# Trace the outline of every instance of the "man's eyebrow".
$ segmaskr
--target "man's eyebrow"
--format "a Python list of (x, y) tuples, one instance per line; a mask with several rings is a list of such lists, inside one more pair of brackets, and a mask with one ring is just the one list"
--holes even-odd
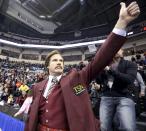
[(51, 60), (59, 60), (63, 61), (65, 60), (61, 58), (59, 59), (55, 58)]
[(57, 60), (57, 58), (53, 58), (52, 60)]

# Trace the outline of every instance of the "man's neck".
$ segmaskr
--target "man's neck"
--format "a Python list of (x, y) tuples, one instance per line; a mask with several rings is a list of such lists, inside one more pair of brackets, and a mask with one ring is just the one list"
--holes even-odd
[(62, 75), (63, 74), (49, 74), (49, 76), (53, 76), (58, 77)]

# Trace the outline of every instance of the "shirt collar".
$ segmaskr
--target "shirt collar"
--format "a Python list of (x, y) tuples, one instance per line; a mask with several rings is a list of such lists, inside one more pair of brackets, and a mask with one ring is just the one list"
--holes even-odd
[[(60, 80), (62, 76), (63, 75), (59, 75), (58, 77), (57, 75), (57, 80), (60, 81)], [(49, 75), (49, 76), (49, 81), (53, 79), (52, 78), (55, 76)]]

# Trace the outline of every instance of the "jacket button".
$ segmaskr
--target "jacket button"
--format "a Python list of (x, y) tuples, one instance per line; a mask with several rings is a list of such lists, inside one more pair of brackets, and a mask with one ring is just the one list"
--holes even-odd
[(46, 123), (48, 123), (48, 120), (46, 120)]

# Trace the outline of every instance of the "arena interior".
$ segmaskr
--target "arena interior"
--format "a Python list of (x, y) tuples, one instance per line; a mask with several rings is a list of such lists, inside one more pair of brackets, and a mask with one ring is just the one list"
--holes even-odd
[[(0, 0), (0, 112), (0, 131), (23, 131), (25, 123), (22, 114), (14, 118), (14, 114), (19, 110), (26, 98), (27, 92), (38, 82), (44, 80), (47, 76), (47, 70), (44, 65), (44, 62), (49, 52), (53, 50), (59, 50), (63, 56), (65, 63), (64, 71), (68, 72), (73, 68), (80, 70), (92, 59), (113, 28), (118, 18), (120, 7), (121, 0), (53, 0)], [(138, 66), (145, 84), (146, 84), (146, 0), (136, 0), (140, 7), (141, 12), (138, 18), (128, 25), (127, 32), (127, 37), (128, 39), (122, 48), (124, 51), (124, 58), (130, 61), (134, 58)], [(138, 113), (136, 121), (137, 129), (136, 131), (146, 131), (146, 93), (144, 96), (140, 97), (136, 108)], [(134, 0), (123, 0), (127, 5)], [(100, 91), (98, 91), (98, 96), (97, 100), (100, 100)]]

